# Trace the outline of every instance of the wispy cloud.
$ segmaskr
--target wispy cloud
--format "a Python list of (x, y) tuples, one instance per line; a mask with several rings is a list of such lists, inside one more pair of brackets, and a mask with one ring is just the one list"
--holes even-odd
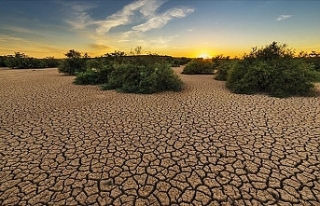
[(194, 12), (194, 9), (190, 7), (184, 7), (172, 8), (162, 13), (157, 13), (158, 9), (168, 0), (137, 0), (125, 6), (119, 11), (107, 17), (103, 20), (95, 20), (89, 15), (88, 10), (97, 7), (93, 5), (80, 4), (73, 3), (67, 3), (71, 8), (71, 12), (72, 18), (66, 21), (70, 25), (75, 29), (81, 29), (85, 28), (90, 25), (95, 25), (97, 34), (101, 35), (109, 33), (110, 29), (117, 27), (132, 24), (136, 24), (128, 31), (126, 31), (127, 34), (138, 31), (141, 32), (145, 32), (152, 29), (160, 28), (167, 24), (171, 20), (175, 18), (182, 18)]
[(276, 20), (276, 21), (280, 21), (293, 17), (293, 15), (280, 15)]
[[(172, 7), (166, 10), (164, 9), (159, 9), (169, 0), (136, 0), (128, 4), (118, 11), (102, 19), (96, 19), (90, 14), (90, 10), (96, 7), (98, 5), (88, 5), (82, 2), (64, 3), (62, 4), (68, 4), (71, 9), (68, 13), (66, 23), (72, 26), (72, 30), (76, 30), (79, 34), (83, 34), (87, 37), (95, 41), (95, 45), (91, 45), (91, 48), (98, 49), (102, 49), (102, 45), (106, 45), (112, 42), (116, 45), (123, 45), (122, 43), (130, 44), (137, 43), (141, 44), (143, 47), (147, 42), (156, 47), (167, 46), (169, 41), (172, 41), (161, 37), (153, 37), (153, 39), (146, 39), (144, 33), (153, 29), (159, 29), (163, 27), (173, 20), (185, 17), (194, 12), (194, 8), (185, 6), (176, 7)], [(113, 28), (119, 28), (122, 33), (117, 33)], [(136, 41), (141, 40), (140, 43)], [(92, 32), (93, 29), (96, 32)], [(106, 41), (107, 38), (110, 41)]]
[(110, 47), (103, 44), (93, 43), (94, 44), (90, 44), (89, 46), (94, 49), (105, 50), (105, 49), (109, 49)]
[(131, 40), (127, 39), (121, 39), (116, 42), (129, 42)]
[[(58, 53), (63, 53), (63, 49), (59, 48), (60, 47), (48, 46), (47, 45), (37, 42), (28, 40), (24, 38), (10, 36), (4, 35), (0, 35), (0, 43), (5, 47), (1, 49), (11, 53), (15, 51), (13, 50), (19, 50), (20, 52), (33, 53), (37, 53), (41, 56), (45, 55), (43, 54)], [(26, 50), (21, 51), (21, 45), (23, 45), (27, 48), (32, 48), (29, 50), (24, 49)], [(8, 46), (5, 45), (10, 45), (10, 47)], [(6, 48), (10, 48), (11, 49), (6, 49)]]
[(135, 16), (135, 14), (140, 13), (144, 18), (148, 18), (152, 17), (161, 5), (167, 1), (164, 0), (139, 0), (127, 5), (121, 10), (113, 14), (102, 21), (97, 21), (98, 27), (96, 31), (101, 34), (101, 33), (105, 33), (109, 32), (110, 29), (118, 26), (125, 25), (132, 23)]
[(26, 34), (39, 35), (39, 32), (34, 30), (29, 29), (15, 26), (3, 25), (2, 24), (1, 29), (2, 29), (12, 32), (14, 32)]
[(90, 16), (88, 14), (84, 13), (80, 13), (76, 15), (75, 19), (71, 20), (67, 20), (67, 24), (68, 22), (73, 28), (74, 29), (82, 29), (89, 25), (90, 25)]
[(27, 40), (23, 38), (11, 36), (5, 35), (0, 35), (0, 42), (2, 42), (14, 44), (29, 44), (33, 43), (36, 44), (40, 44), (38, 43)]
[(171, 19), (176, 18), (181, 18), (185, 17), (189, 14), (195, 11), (194, 10), (193, 8), (192, 8), (183, 7), (179, 8), (174, 8), (167, 11), (161, 14), (155, 15), (151, 18), (147, 20), (148, 21), (144, 23), (133, 27), (133, 30), (143, 32), (145, 32), (152, 29), (159, 28), (160, 28), (167, 24)]
[(163, 36), (147, 39), (143, 40), (146, 45), (152, 45), (152, 48), (163, 48), (168, 47), (170, 42), (174, 39), (180, 36), (178, 35), (174, 35), (170, 36), (167, 36), (163, 37)]
[(89, 3), (83, 2), (57, 2), (61, 4), (66, 8), (68, 8), (67, 12), (69, 16), (69, 19), (65, 21), (70, 25), (71, 25), (73, 29), (82, 29), (93, 23), (93, 21), (88, 13), (88, 11), (92, 9), (97, 7), (97, 5), (93, 3), (87, 4)]
[(218, 44), (217, 43), (219, 42), (215, 41), (211, 41), (209, 42), (204, 42), (203, 45), (210, 45), (217, 46)]

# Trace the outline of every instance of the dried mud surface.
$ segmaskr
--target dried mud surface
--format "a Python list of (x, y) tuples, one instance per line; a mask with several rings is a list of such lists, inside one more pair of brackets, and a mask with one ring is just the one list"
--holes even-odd
[[(320, 97), (279, 99), (260, 95), (253, 96), (232, 94), (225, 87), (223, 82), (216, 81), (206, 75), (194, 76), (180, 75), (186, 84), (185, 90), (179, 93), (169, 92), (151, 95), (122, 94), (114, 91), (101, 91), (95, 86), (78, 86), (72, 84), (73, 78), (58, 73), (56, 69), (38, 70), (1, 70), (0, 77), (0, 205), (320, 205)], [(174, 68), (179, 73), (182, 68)]]

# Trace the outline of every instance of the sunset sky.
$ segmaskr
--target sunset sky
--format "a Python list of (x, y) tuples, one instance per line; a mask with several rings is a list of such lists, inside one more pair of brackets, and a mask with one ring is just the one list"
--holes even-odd
[(287, 44), (297, 51), (320, 51), (320, 1), (292, 1), (280, 0), (276, 1), (256, 0), (239, 1), (223, 0), (114, 0), (89, 1), (39, 0), (25, 0), (21, 1), (15, 0), (0, 0), (0, 55), (12, 54), (16, 51), (22, 52), (33, 57), (44, 57), (53, 56), (61, 59), (68, 50), (73, 49), (82, 53), (86, 52), (93, 57), (102, 55), (117, 50), (124, 51), (128, 53), (137, 46), (142, 46), (142, 53), (154, 53), (179, 57), (197, 57), (201, 55), (214, 56), (220, 54), (235, 56), (240, 56), (244, 53), (249, 51), (251, 47), (268, 45), (273, 41)]

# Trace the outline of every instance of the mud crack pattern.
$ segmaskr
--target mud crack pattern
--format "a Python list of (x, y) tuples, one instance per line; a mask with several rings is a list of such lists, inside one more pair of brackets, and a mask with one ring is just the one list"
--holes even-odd
[[(72, 85), (73, 78), (59, 74), (55, 68), (46, 70), (0, 70), (0, 205), (320, 205), (320, 98), (297, 98), (280, 99), (259, 95), (253, 96), (232, 94), (225, 88), (224, 83), (213, 80), (211, 76), (180, 76), (187, 86), (182, 93), (167, 92), (151, 95), (121, 94), (113, 91), (101, 91), (95, 86), (80, 86)], [(175, 68), (178, 73), (183, 68)]]

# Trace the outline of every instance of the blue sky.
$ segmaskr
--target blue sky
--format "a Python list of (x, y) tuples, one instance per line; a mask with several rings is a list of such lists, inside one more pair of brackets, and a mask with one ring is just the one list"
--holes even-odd
[(196, 57), (202, 55), (214, 56), (220, 54), (235, 56), (240, 56), (255, 46), (263, 46), (275, 41), (285, 43), (299, 51), (320, 51), (320, 1), (290, 1), (280, 0), (276, 1), (256, 0), (239, 1), (221, 0), (137, 0), (133, 1), (125, 0), (84, 1), (44, 0), (10, 0), (0, 0), (0, 55), (12, 54), (16, 51), (23, 52), (30, 56), (37, 57), (54, 56), (58, 58), (63, 57), (63, 53), (70, 49), (74, 49), (83, 53), (87, 52), (92, 56), (98, 56), (116, 50), (124, 51), (128, 53), (137, 46), (142, 46), (143, 53), (154, 53), (178, 56)]

